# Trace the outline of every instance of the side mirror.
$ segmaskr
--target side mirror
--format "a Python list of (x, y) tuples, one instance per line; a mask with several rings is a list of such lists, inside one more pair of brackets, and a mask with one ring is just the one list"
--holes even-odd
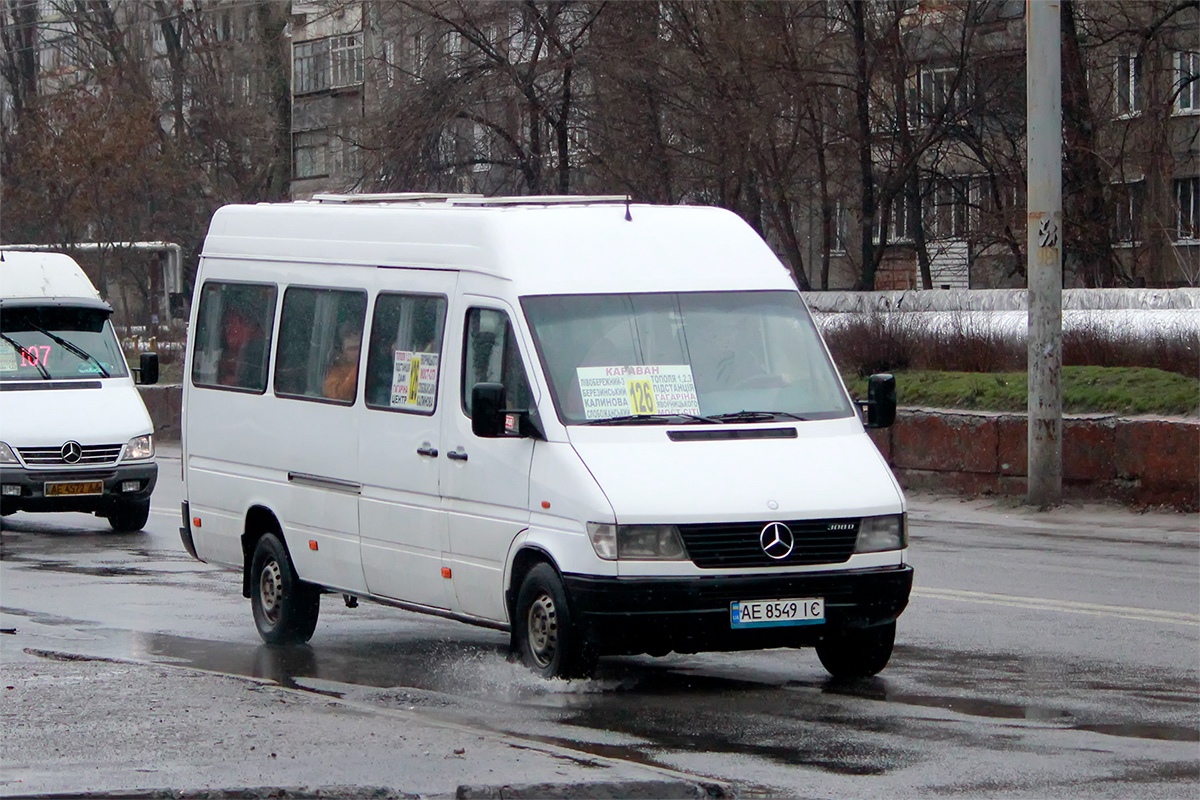
[(896, 383), (893, 374), (875, 374), (868, 379), (867, 399), (861, 406), (865, 412), (866, 419), (865, 424), (867, 428), (886, 428), (891, 426), (895, 420), (897, 404)]
[(159, 360), (156, 352), (140, 353), (139, 366), (137, 370), (137, 383), (140, 385), (152, 385), (157, 383), (159, 379)]
[(475, 435), (482, 438), (498, 438), (506, 435), (504, 407), (505, 393), (503, 383), (478, 383), (473, 388), (471, 414), (472, 430)]

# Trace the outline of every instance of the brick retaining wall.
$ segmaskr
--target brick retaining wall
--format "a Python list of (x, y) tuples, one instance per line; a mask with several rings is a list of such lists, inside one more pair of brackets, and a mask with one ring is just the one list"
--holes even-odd
[[(1176, 418), (1130, 418), (1113, 415), (1084, 415), (1064, 417), (1063, 492), (1069, 499), (1114, 500), (1133, 506), (1167, 506), (1188, 511), (1200, 511), (1200, 420)], [(971, 495), (993, 494), (1024, 496), (1026, 490), (1027, 434), (1024, 414), (918, 409), (901, 409), (892, 428), (870, 432), (872, 437), (904, 487)], [(181, 386), (175, 385), (139, 387), (161, 439), (178, 440), (180, 432)]]
[[(1113, 500), (1132, 506), (1167, 506), (1186, 511), (1200, 511), (1200, 420), (1179, 418), (1126, 417), (1104, 414), (1065, 416), (1063, 422), (1063, 493), (1068, 499)], [(931, 409), (901, 409), (892, 428), (869, 432), (905, 488), (944, 491), (970, 495), (993, 494), (1024, 496), (1026, 491), (1027, 431), (1025, 414), (977, 412)]]

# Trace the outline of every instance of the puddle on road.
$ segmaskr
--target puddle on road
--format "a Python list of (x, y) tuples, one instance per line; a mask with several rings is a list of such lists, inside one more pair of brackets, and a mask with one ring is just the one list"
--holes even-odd
[[(346, 643), (343, 650), (336, 644), (284, 646), (204, 640), (159, 633), (112, 631), (104, 655), (174, 665), (270, 681), (288, 687), (342, 698), (340, 687), (354, 686), (380, 690), (369, 701), (402, 708), (465, 709), (483, 703), (526, 707), (565, 724), (616, 731), (650, 739), (658, 746), (757, 755), (782, 763), (814, 765), (792, 745), (779, 747), (734, 742), (738, 732), (716, 722), (736, 704), (740, 713), (778, 714), (779, 690), (808, 691), (834, 702), (820, 707), (790, 706), (800, 713), (793, 722), (835, 725), (851, 723), (864, 732), (887, 723), (877, 718), (858, 719), (855, 712), (836, 703), (838, 697), (940, 709), (972, 717), (1048, 723), (1052, 727), (1143, 739), (1188, 742), (1200, 741), (1198, 728), (1166, 724), (1092, 722), (1058, 706), (1007, 702), (976, 696), (921, 694), (900, 690), (884, 678), (850, 682), (785, 680), (701, 673), (673, 664), (626, 658), (606, 659), (590, 681), (544, 681), (509, 659), (504, 635), (483, 631), (484, 642), (434, 638), (418, 630), (416, 635), (380, 641)], [(852, 774), (873, 774), (880, 752), (872, 747), (873, 757), (862, 765), (845, 753), (832, 760), (828, 768)], [(706, 713), (715, 721), (707, 730), (696, 722)], [(662, 724), (646, 726), (646, 716), (658, 713)], [(1194, 703), (1194, 697), (1177, 693), (1172, 699)], [(56, 624), (56, 620), (38, 617), (41, 624)], [(80, 620), (60, 620), (61, 624), (80, 625)], [(688, 733), (664, 736), (671, 729)]]
[(834, 683), (826, 689), (827, 693), (926, 707), (939, 708), (966, 715), (1002, 719), (1042, 721), (1059, 721), (1071, 719), (1073, 715), (1067, 709), (1000, 702), (984, 698), (924, 695), (887, 691), (886, 687), (873, 691), (868, 687), (862, 688)]
[[(451, 635), (440, 621), (417, 621), (371, 639), (350, 633), (327, 636), (316, 646), (274, 646), (252, 642), (219, 642), (168, 634), (92, 628), (104, 640), (86, 645), (101, 657), (128, 658), (264, 680), (289, 688), (386, 707), (420, 711), (447, 721), (458, 721), (604, 757), (669, 766), (676, 754), (701, 752), (755, 758), (786, 767), (801, 767), (846, 776), (882, 775), (910, 766), (923, 758), (913, 742), (939, 735), (955, 739), (959, 728), (908, 713), (889, 713), (862, 701), (939, 709), (972, 717), (1044, 723), (1041, 727), (1174, 742), (1200, 742), (1200, 730), (1182, 725), (1106, 722), (1051, 704), (1008, 702), (978, 696), (991, 684), (1006, 685), (1030, 669), (1042, 680), (1045, 664), (1022, 664), (1019, 657), (983, 654), (974, 659), (901, 647), (894, 675), (864, 681), (792, 680), (775, 668), (700, 659), (604, 659), (595, 679), (588, 681), (544, 681), (508, 659), (507, 635), (484, 629), (458, 629)], [(1110, 688), (1126, 696), (1143, 688), (1132, 684)], [(38, 618), (38, 623), (77, 625), (81, 622)], [(915, 679), (934, 691), (928, 694), (912, 691)], [(1184, 704), (1195, 699), (1175, 692)]]

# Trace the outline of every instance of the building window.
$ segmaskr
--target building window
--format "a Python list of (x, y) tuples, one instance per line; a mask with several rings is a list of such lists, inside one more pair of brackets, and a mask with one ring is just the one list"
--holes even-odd
[(318, 91), (328, 88), (328, 40), (295, 43), (293, 50), (293, 86), (295, 95)]
[(396, 46), (394, 41), (388, 41), (384, 43), (383, 55), (384, 53), (384, 66), (385, 82), (388, 87), (393, 87), (395, 84), (395, 71), (397, 67), (396, 56)]
[(910, 83), (909, 106), (909, 118), (910, 128), (928, 125), (940, 120), (949, 120), (962, 113), (969, 105), (970, 96), (967, 77), (956, 68), (926, 68), (919, 71), (914, 81)]
[(328, 174), (327, 159), (327, 134), (323, 131), (307, 131), (293, 133), (293, 144), (294, 176), (298, 179), (324, 176)]
[(490, 168), (492, 160), (492, 152), (490, 132), (484, 124), (474, 121), (472, 135), (472, 170), (477, 172), (486, 171)]
[(363, 41), (360, 32), (336, 37), (329, 40), (330, 55), (329, 60), (331, 71), (330, 88), (339, 88), (358, 85), (364, 81)]
[(927, 238), (931, 240), (965, 238), (969, 232), (971, 200), (971, 182), (969, 178), (938, 178), (927, 183), (922, 199), (924, 213), (923, 217)]
[(226, 42), (233, 40), (233, 22), (232, 13), (228, 10), (224, 10), (217, 13), (213, 28), (214, 37), (217, 41)]
[(1200, 113), (1200, 53), (1182, 51), (1175, 53), (1175, 113)]
[(1114, 68), (1114, 81), (1113, 88), (1114, 110), (1117, 115), (1124, 116), (1138, 114), (1142, 109), (1142, 98), (1141, 83), (1142, 79), (1141, 58), (1138, 54), (1123, 54), (1117, 58)]
[(1141, 181), (1117, 184), (1112, 187), (1114, 211), (1112, 235), (1113, 241), (1120, 244), (1131, 245), (1139, 241), (1140, 222), (1143, 203), (1144, 187)]
[[(894, 198), (891, 208), (891, 213), (887, 228), (887, 243), (905, 243), (912, 242), (915, 228), (919, 221), (918, 207), (911, 203), (906, 194), (900, 194)], [(876, 228), (875, 241), (880, 242), (879, 226), (883, 223), (883, 210), (881, 207)]]
[(361, 169), (361, 152), (356, 140), (356, 133), (351, 129), (344, 129), (328, 143), (328, 149), (334, 162), (332, 171), (338, 173), (347, 178), (357, 176)]
[(461, 76), (463, 59), (465, 53), (463, 36), (457, 31), (449, 31), (443, 40), (445, 65), (445, 73), (447, 77), (456, 78)]
[(362, 37), (361, 32), (299, 43), (293, 45), (293, 78), (294, 94), (298, 95), (330, 89), (361, 85), (364, 79), (364, 67)]
[(834, 204), (831, 224), (829, 250), (832, 255), (842, 255), (847, 252), (846, 210), (842, 200), (838, 199)]
[(1195, 241), (1200, 239), (1200, 176), (1174, 180), (1177, 210), (1176, 238), (1180, 240)]

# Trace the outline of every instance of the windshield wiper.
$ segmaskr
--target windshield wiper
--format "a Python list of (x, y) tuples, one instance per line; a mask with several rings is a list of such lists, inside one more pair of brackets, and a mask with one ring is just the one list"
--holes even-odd
[(586, 425), (657, 424), (688, 423), (695, 423), (712, 424), (715, 420), (711, 418), (692, 414), (679, 413), (675, 414), (626, 415), (602, 418), (584, 421), (578, 424)]
[(749, 422), (772, 421), (782, 417), (802, 421), (806, 421), (805, 417), (788, 412), (780, 411), (759, 411), (743, 410), (743, 411), (712, 415), (711, 419), (726, 423), (737, 422)]
[(104, 366), (95, 356), (71, 342), (37, 325), (32, 324), (29, 326), (40, 332), (82, 360), (92, 362), (99, 370), (102, 377), (107, 378), (112, 377)]
[(0, 337), (23, 355), (25, 359), (38, 369), (45, 380), (51, 380), (50, 374), (36, 354), (29, 351), (22, 345), (11, 338), (7, 334), (0, 333)]

